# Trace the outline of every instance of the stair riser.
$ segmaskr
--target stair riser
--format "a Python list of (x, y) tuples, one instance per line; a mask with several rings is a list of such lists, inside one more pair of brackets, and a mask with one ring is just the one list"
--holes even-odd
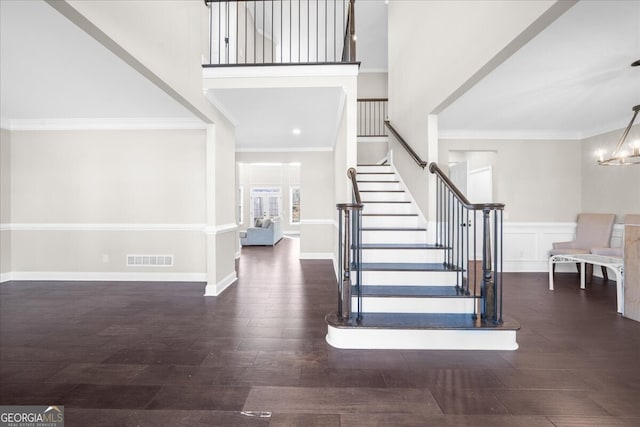
[(404, 190), (398, 182), (359, 182), (358, 187), (360, 191), (372, 190), (381, 191), (389, 191)]
[(362, 256), (363, 262), (408, 262), (412, 263), (431, 262), (438, 262), (440, 263), (444, 261), (444, 250), (408, 249), (397, 250), (387, 249), (368, 249), (362, 251)]
[(366, 201), (408, 201), (406, 193), (402, 192), (381, 192), (375, 191), (377, 192), (361, 192), (361, 198), (366, 205)]
[(431, 329), (389, 329), (337, 328), (329, 325), (326, 340), (328, 344), (336, 348), (349, 349), (411, 349), (434, 350), (515, 350), (519, 348), (516, 339), (516, 331), (508, 330), (481, 330)]
[(382, 230), (371, 231), (363, 230), (362, 235), (363, 243), (426, 243), (427, 235), (426, 231), (404, 231), (398, 230), (380, 231)]
[(390, 166), (388, 165), (369, 165), (367, 166), (359, 166), (356, 168), (358, 173), (372, 173), (389, 172), (393, 172)]
[(410, 216), (406, 217), (398, 216), (363, 216), (362, 221), (364, 227), (387, 227), (410, 228), (417, 228), (423, 225), (417, 216)]
[(380, 285), (392, 286), (397, 285), (409, 285), (448, 286), (456, 285), (456, 276), (460, 273), (447, 271), (362, 271), (362, 280), (364, 285), (369, 285), (373, 286)]
[(364, 203), (363, 213), (370, 213), (379, 214), (377, 213), (390, 214), (399, 213), (401, 214), (408, 213), (412, 214), (416, 212), (415, 208), (409, 203)]
[[(396, 176), (392, 173), (369, 173), (365, 174), (361, 173), (357, 173), (357, 181), (396, 181)], [(391, 172), (389, 171), (380, 171), (383, 172)]]
[[(474, 310), (474, 304), (475, 300), (471, 298), (431, 298), (427, 297), (415, 298), (393, 297), (363, 297), (362, 311), (365, 313), (447, 313), (472, 314)], [(352, 297), (352, 306), (354, 310), (357, 306), (357, 297)]]

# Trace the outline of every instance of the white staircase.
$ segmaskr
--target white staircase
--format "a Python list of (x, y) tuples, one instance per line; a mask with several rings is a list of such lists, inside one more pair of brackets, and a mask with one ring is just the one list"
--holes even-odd
[[(506, 321), (501, 325), (484, 324), (474, 318), (477, 308), (478, 297), (462, 292), (461, 285), (465, 275), (458, 266), (445, 264), (447, 248), (427, 243), (426, 223), (390, 165), (362, 165), (357, 167), (357, 181), (364, 206), (362, 216), (362, 318), (359, 322), (354, 316), (347, 322), (338, 319), (336, 313), (327, 315), (328, 329), (327, 342), (334, 347), (356, 349), (460, 349), (515, 350), (518, 346), (516, 340), (517, 323)], [(357, 289), (352, 287), (352, 305), (354, 314), (358, 305)]]

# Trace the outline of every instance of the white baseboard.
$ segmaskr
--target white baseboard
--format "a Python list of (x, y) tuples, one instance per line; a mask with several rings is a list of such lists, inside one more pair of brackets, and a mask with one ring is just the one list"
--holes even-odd
[(334, 254), (330, 252), (321, 253), (311, 252), (301, 252), (299, 258), (299, 259), (314, 260), (331, 260), (334, 258)]
[(0, 282), (11, 281), (31, 281), (35, 280), (40, 281), (142, 281), (165, 282), (202, 282), (206, 281), (206, 273), (174, 273), (166, 272), (162, 273), (150, 272), (137, 272), (133, 273), (129, 272), (11, 272), (0, 275)]
[(223, 291), (234, 283), (237, 279), (237, 273), (234, 271), (231, 273), (216, 284), (207, 284), (204, 296), (216, 296), (220, 295)]

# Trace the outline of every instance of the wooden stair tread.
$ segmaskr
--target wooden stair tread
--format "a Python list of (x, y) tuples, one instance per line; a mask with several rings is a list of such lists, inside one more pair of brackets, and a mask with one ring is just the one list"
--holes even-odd
[(429, 271), (450, 272), (461, 271), (461, 269), (455, 266), (441, 263), (384, 263), (377, 262), (373, 263), (361, 263), (362, 271)]
[(413, 217), (417, 217), (418, 215), (419, 214), (411, 213), (369, 213), (367, 214), (362, 214), (362, 216), (394, 216), (409, 217), (409, 216)]
[[(392, 298), (396, 297), (407, 298), (420, 298), (425, 297), (434, 298), (475, 298), (474, 296), (462, 294), (456, 286), (412, 286), (384, 285), (377, 286), (375, 285), (366, 285), (362, 287), (362, 297), (385, 297)], [(357, 296), (355, 285), (352, 290), (352, 295)]]
[(445, 247), (440, 245), (424, 243), (364, 243), (361, 245), (363, 250), (388, 249), (405, 249), (409, 250), (414, 249), (432, 249), (436, 250), (441, 249), (449, 249)]
[(362, 201), (362, 203), (403, 203), (407, 204), (408, 203), (412, 203), (409, 201)]
[(426, 231), (426, 228), (414, 227), (401, 228), (393, 227), (369, 227), (365, 228), (362, 228), (362, 231)]

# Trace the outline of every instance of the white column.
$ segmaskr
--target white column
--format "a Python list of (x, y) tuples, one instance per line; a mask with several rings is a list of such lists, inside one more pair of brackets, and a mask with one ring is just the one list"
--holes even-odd
[(207, 284), (205, 290), (205, 296), (214, 296), (218, 295), (216, 277), (216, 190), (215, 167), (216, 160), (215, 145), (215, 124), (209, 124), (206, 128), (206, 228), (205, 232), (206, 238), (206, 250)]

